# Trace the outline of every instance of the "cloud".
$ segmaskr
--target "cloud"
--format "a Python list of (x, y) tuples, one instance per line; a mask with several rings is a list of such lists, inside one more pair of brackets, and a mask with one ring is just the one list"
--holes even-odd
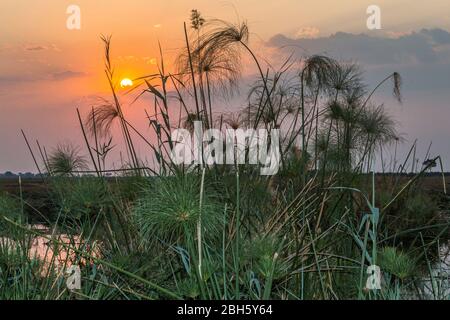
[(65, 71), (54, 73), (51, 75), (53, 80), (64, 80), (86, 76), (87, 75), (83, 72), (76, 72), (68, 70), (66, 71)]
[(268, 48), (280, 48), (288, 53), (294, 52), (295, 57), (316, 54), (324, 54), (340, 60), (357, 62), (366, 70), (370, 71), (365, 74), (369, 84), (375, 84), (389, 73), (396, 71), (402, 74), (404, 81), (404, 89), (410, 91), (427, 91), (446, 93), (450, 87), (450, 33), (442, 29), (423, 29), (418, 31), (393, 34), (389, 33), (375, 36), (366, 34), (356, 34), (339, 32), (329, 36), (312, 39), (304, 38), (293, 38), (279, 34), (271, 38), (267, 43)]
[(303, 28), (302, 28), (295, 33), (295, 38), (300, 39), (313, 39), (318, 37), (320, 33), (320, 31), (318, 28), (314, 27), (305, 27)]
[(22, 83), (26, 83), (40, 81), (61, 81), (69, 79), (83, 77), (87, 75), (86, 73), (67, 70), (65, 71), (50, 73), (31, 73), (16, 75), (6, 75), (0, 76), (0, 84), (5, 85), (16, 85)]
[(143, 61), (144, 60), (146, 64), (155, 65), (157, 64), (157, 59), (153, 57), (143, 57)]
[(438, 45), (446, 45), (450, 44), (450, 33), (444, 30), (440, 29), (430, 29), (432, 30), (426, 29), (422, 29), (420, 34), (430, 37), (431, 41)]
[(24, 50), (27, 51), (43, 51), (48, 50), (61, 51), (55, 44), (51, 44), (49, 45), (28, 45), (24, 47)]
[(40, 51), (47, 50), (47, 47), (39, 45), (35, 46), (29, 46), (25, 47), (25, 50), (28, 51)]
[(48, 80), (52, 77), (48, 72), (44, 72), (30, 69), (24, 72), (16, 72), (14, 73), (8, 72), (4, 74), (0, 75), (0, 84), (5, 85), (18, 85), (24, 83), (30, 83), (38, 81), (43, 81)]
[(421, 31), (402, 34), (392, 37), (392, 33), (385, 37), (362, 34), (355, 34), (339, 32), (328, 37), (322, 37), (313, 39), (304, 37), (302, 38), (291, 38), (280, 34), (273, 37), (267, 42), (270, 47), (283, 47), (287, 49), (300, 48), (303, 54), (327, 54), (340, 59), (356, 59), (361, 63), (368, 65), (384, 65), (388, 64), (395, 65), (433, 63), (446, 63), (450, 62), (450, 50), (441, 50), (442, 46), (446, 46), (450, 45), (450, 33), (441, 29), (422, 29)]
[(386, 34), (389, 38), (396, 39), (400, 38), (404, 36), (410, 35), (414, 32), (410, 31), (403, 32), (391, 31), (387, 31)]
[(119, 61), (134, 61), (138, 60), (138, 58), (132, 55), (129, 55), (125, 56), (118, 56), (116, 59)]

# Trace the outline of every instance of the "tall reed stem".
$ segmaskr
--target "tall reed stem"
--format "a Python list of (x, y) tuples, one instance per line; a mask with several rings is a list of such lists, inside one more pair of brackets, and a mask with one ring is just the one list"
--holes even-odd
[(199, 212), (199, 216), (197, 224), (197, 233), (198, 265), (198, 269), (200, 280), (202, 280), (203, 279), (202, 274), (202, 207), (204, 190), (204, 186), (205, 172), (206, 168), (203, 168), (202, 173), (201, 184), (200, 189)]
[(237, 167), (236, 178), (236, 227), (235, 260), (235, 295), (234, 300), (239, 299), (239, 281), (240, 261), (239, 253), (240, 245), (240, 192), (239, 171), (239, 167)]

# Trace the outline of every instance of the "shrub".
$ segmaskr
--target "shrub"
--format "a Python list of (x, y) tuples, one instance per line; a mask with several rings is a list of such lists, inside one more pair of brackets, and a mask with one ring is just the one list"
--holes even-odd
[(396, 241), (402, 241), (404, 245), (406, 245), (417, 238), (417, 232), (412, 232), (419, 228), (426, 239), (433, 239), (441, 233), (444, 227), (438, 227), (436, 226), (442, 218), (437, 202), (428, 194), (421, 192), (412, 193), (400, 200), (385, 212), (384, 223), (390, 236), (395, 236)]
[(382, 271), (387, 272), (399, 279), (403, 280), (414, 275), (416, 267), (415, 261), (407, 254), (393, 247), (384, 247), (381, 251), (379, 255), (379, 259), (378, 263)]
[(25, 221), (25, 218), (22, 211), (19, 201), (3, 193), (0, 193), (0, 236), (12, 236), (12, 229), (10, 225), (3, 219), (5, 217), (18, 223), (21, 223)]
[[(194, 235), (200, 215), (200, 179), (196, 176), (188, 174), (183, 176), (166, 177), (156, 178), (150, 186), (145, 190), (143, 195), (137, 202), (133, 210), (134, 216), (138, 226), (142, 233), (143, 238), (148, 240), (158, 238), (170, 242), (182, 240), (183, 236)], [(206, 237), (219, 234), (217, 230), (223, 210), (219, 208), (210, 192), (205, 189), (201, 213), (201, 220), (204, 232)]]
[(94, 221), (98, 214), (108, 206), (111, 202), (105, 181), (94, 177), (70, 178), (60, 177), (62, 178), (54, 178), (51, 182), (51, 196), (53, 201), (55, 202), (56, 208), (61, 214), (64, 219), (69, 222)]

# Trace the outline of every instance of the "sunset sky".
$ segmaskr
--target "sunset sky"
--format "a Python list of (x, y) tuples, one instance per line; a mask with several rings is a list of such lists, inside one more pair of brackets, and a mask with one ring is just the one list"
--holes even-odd
[[(419, 0), (279, 0), (275, 1), (259, 0), (223, 1), (151, 0), (72, 0), (0, 0), (0, 173), (8, 170), (16, 172), (36, 171), (20, 132), (22, 127), (32, 141), (37, 139), (49, 149), (59, 142), (69, 141), (82, 146), (82, 140), (76, 116), (76, 106), (84, 113), (89, 110), (93, 98), (109, 94), (104, 74), (103, 50), (100, 35), (109, 34), (113, 35), (112, 52), (118, 78), (132, 78), (156, 72), (159, 59), (158, 40), (162, 46), (169, 70), (173, 71), (172, 60), (184, 43), (183, 22), (189, 20), (190, 9), (196, 8), (207, 18), (217, 18), (230, 21), (247, 20), (251, 33), (251, 44), (259, 56), (277, 64), (280, 56), (295, 51), (296, 58), (303, 54), (326, 53), (340, 59), (359, 61), (363, 66), (368, 84), (372, 85), (394, 71), (402, 73), (404, 80), (404, 105), (396, 105), (388, 90), (380, 93), (379, 100), (384, 102), (399, 123), (399, 131), (406, 134), (405, 150), (416, 138), (423, 153), (433, 140), (432, 154), (442, 154), (445, 160), (450, 161), (450, 4), (447, 0), (434, 0), (430, 2)], [(372, 4), (380, 5), (382, 12), (382, 30), (371, 31), (366, 28), (366, 8)], [(68, 30), (66, 9), (71, 3), (81, 7), (81, 30)], [(145, 132), (147, 128), (142, 104), (125, 107), (128, 118)], [(223, 108), (238, 109), (234, 101), (221, 103)], [(244, 77), (251, 77), (253, 69), (247, 68)], [(131, 97), (123, 96), (125, 104)]]

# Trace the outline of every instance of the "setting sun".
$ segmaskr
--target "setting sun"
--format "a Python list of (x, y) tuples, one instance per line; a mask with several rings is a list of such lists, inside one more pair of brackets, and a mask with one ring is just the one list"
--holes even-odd
[(120, 84), (122, 88), (129, 87), (131, 87), (133, 84), (132, 80), (127, 78), (125, 78), (121, 80)]

